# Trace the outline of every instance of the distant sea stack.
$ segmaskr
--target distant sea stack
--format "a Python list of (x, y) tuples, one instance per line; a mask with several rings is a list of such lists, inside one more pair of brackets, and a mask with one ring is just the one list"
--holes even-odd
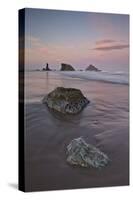
[(48, 63), (46, 63), (46, 68), (43, 68), (42, 71), (51, 71), (51, 69), (49, 67)]
[(85, 97), (79, 89), (72, 88), (68, 88), (58, 87), (56, 89), (51, 92), (46, 96), (44, 97), (43, 102), (44, 103), (50, 108), (61, 113), (66, 114), (76, 114), (83, 110), (83, 108), (87, 106), (87, 105), (90, 101)]
[(75, 70), (71, 65), (63, 63), (61, 63), (61, 69), (59, 70), (64, 71), (75, 71)]
[(100, 70), (93, 65), (92, 64), (90, 65), (86, 68), (86, 71), (102, 71)]

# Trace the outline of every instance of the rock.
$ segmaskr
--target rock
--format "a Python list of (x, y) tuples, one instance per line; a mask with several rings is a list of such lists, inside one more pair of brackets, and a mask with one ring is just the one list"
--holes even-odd
[(89, 65), (86, 69), (86, 71), (102, 71), (100, 70), (94, 66), (93, 65)]
[(51, 71), (51, 69), (49, 67), (48, 63), (46, 63), (46, 68), (43, 68), (42, 71)]
[(48, 65), (48, 63), (46, 63), (46, 71), (51, 71)]
[(76, 114), (80, 112), (89, 102), (89, 101), (82, 93), (79, 89), (69, 88), (57, 87), (56, 89), (51, 92), (43, 99), (43, 103), (46, 103), (48, 107), (64, 114)]
[(59, 70), (64, 71), (75, 71), (75, 70), (72, 66), (68, 64), (62, 63), (61, 65), (61, 69)]
[(97, 148), (90, 144), (87, 144), (84, 139), (80, 137), (80, 138), (75, 139), (71, 141), (71, 142), (67, 147), (67, 152), (66, 152), (68, 157), (67, 158), (67, 162), (72, 165), (77, 165), (83, 167), (88, 167), (99, 168), (99, 169), (106, 166), (109, 162), (109, 160), (108, 156), (101, 151)]

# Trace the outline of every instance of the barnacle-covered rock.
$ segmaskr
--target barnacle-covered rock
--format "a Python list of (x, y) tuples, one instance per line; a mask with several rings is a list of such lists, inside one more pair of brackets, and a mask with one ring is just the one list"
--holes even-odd
[(57, 87), (56, 89), (51, 92), (43, 99), (43, 103), (46, 103), (48, 107), (59, 112), (60, 112), (64, 114), (76, 114), (80, 112), (89, 102), (89, 100), (85, 97), (84, 96), (80, 90), (78, 89), (73, 88), (69, 88)]
[(87, 144), (84, 139), (80, 137), (73, 140), (71, 142), (67, 147), (67, 162), (72, 165), (77, 165), (83, 167), (87, 167), (100, 168), (104, 167), (109, 163), (109, 159), (108, 156), (97, 148), (90, 144)]

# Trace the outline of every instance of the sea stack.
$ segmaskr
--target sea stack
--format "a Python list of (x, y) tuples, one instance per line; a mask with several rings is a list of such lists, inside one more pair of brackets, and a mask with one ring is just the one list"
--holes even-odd
[(50, 69), (48, 65), (48, 63), (46, 63), (46, 71), (50, 71)]
[(67, 153), (66, 151), (67, 157), (67, 162), (71, 165), (79, 166), (89, 168), (91, 167), (100, 169), (101, 168), (105, 167), (109, 162), (109, 160), (108, 156), (97, 148), (90, 144), (86, 143), (84, 139), (80, 137), (79, 138), (73, 139), (69, 145), (67, 147)]
[(46, 68), (43, 68), (42, 71), (51, 71), (50, 67), (49, 69), (49, 65), (50, 64), (46, 63)]
[(75, 71), (75, 69), (69, 64), (61, 63), (61, 69), (59, 70), (64, 71)]
[(102, 71), (100, 70), (93, 65), (91, 63), (86, 69), (86, 71)]
[(79, 89), (71, 88), (57, 87), (56, 89), (51, 92), (43, 99), (43, 103), (45, 103), (49, 108), (64, 114), (76, 114), (83, 110), (84, 107), (90, 102), (82, 93)]

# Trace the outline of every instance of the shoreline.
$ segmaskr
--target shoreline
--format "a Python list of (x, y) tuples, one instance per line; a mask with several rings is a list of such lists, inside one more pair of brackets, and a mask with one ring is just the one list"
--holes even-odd
[[(39, 76), (28, 76), (28, 81), (25, 83), (28, 84), (26, 98), (30, 100), (34, 99), (36, 101), (25, 104), (25, 114), (26, 124), (25, 128), (26, 132), (26, 176), (27, 190), (31, 191), (38, 190), (48, 190), (97, 187), (101, 187), (127, 185), (129, 184), (129, 162), (128, 158), (129, 143), (128, 122), (129, 118), (128, 107), (128, 89), (127, 85), (114, 84), (91, 81), (83, 81), (72, 79), (61, 79), (58, 75), (55, 80), (43, 75)], [(90, 101), (90, 104), (80, 113), (74, 116), (70, 116), (68, 115), (64, 116), (51, 113), (41, 101), (42, 97), (58, 85), (69, 87), (79, 88)], [(80, 137), (81, 135), (87, 142), (96, 146), (106, 153), (111, 160), (110, 165), (101, 170), (90, 169), (86, 169), (78, 167), (72, 167), (66, 163), (66, 147), (72, 139)], [(35, 102), (39, 99), (38, 103)]]

